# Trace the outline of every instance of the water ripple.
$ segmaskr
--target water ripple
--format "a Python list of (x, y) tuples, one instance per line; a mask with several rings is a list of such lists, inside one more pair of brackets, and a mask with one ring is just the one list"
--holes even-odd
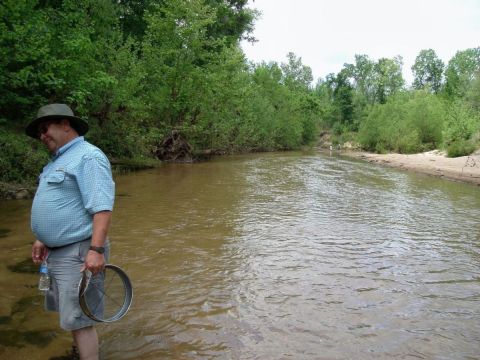
[(480, 195), (476, 187), (426, 177), (344, 158), (313, 153), (278, 153), (239, 156), (198, 164), (171, 164), (158, 169), (116, 178), (117, 187), (124, 195), (117, 200), (111, 236), (113, 262), (125, 267), (135, 286), (134, 305), (124, 321), (100, 328), (104, 359), (302, 359), (479, 358), (480, 338)]

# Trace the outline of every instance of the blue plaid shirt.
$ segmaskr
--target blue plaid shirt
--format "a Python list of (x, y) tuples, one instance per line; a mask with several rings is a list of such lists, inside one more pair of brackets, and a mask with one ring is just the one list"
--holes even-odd
[(86, 141), (80, 136), (61, 147), (52, 159), (44, 168), (39, 178), (39, 185), (32, 204), (31, 221), (32, 230), (37, 239), (49, 247), (56, 247), (66, 245), (87, 239), (92, 235), (94, 214), (101, 211), (112, 211), (114, 200), (115, 185), (112, 179), (110, 164), (104, 153), (99, 149)]

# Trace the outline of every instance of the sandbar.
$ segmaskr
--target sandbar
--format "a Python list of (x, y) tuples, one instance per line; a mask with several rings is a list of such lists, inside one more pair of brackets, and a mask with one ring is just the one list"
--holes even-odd
[(452, 158), (447, 157), (443, 151), (436, 150), (415, 154), (398, 154), (394, 153), (386, 154), (378, 154), (365, 152), (351, 151), (346, 152), (345, 155), (361, 159), (370, 162), (425, 174), (456, 181), (474, 184), (480, 187), (480, 150), (468, 156)]

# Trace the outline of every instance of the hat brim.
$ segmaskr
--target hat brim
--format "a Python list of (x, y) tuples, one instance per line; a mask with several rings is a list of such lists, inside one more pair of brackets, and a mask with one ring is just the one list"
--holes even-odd
[(81, 136), (87, 133), (89, 129), (88, 123), (84, 120), (80, 118), (74, 116), (62, 115), (50, 115), (37, 118), (27, 125), (25, 129), (25, 134), (35, 139), (39, 139), (38, 132), (38, 126), (42, 123), (49, 120), (54, 119), (68, 119), (71, 125), (77, 132)]

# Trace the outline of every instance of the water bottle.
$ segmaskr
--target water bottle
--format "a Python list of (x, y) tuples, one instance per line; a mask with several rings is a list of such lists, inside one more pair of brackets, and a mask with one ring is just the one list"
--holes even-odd
[(50, 286), (50, 278), (46, 261), (43, 261), (40, 268), (40, 272), (39, 287), (38, 285), (39, 290), (44, 291), (45, 291), (49, 290)]

